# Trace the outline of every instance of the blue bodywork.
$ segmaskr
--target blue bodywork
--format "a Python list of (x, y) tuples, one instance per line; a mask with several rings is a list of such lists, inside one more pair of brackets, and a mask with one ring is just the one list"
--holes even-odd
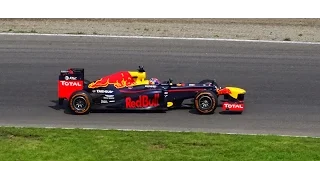
[[(209, 90), (216, 94), (217, 94), (216, 90), (218, 87), (212, 83), (200, 83), (174, 84), (170, 82), (161, 84), (157, 85), (140, 85), (131, 87), (127, 87), (118, 89), (113, 86), (115, 85), (109, 85), (105, 87), (95, 89), (91, 89), (86, 86), (84, 90), (88, 92), (92, 98), (93, 105), (91, 109), (111, 109), (134, 110), (166, 110), (168, 109), (167, 103), (171, 101), (173, 105), (168, 108), (179, 108), (183, 106), (183, 100), (190, 99), (194, 98), (197, 93), (204, 90)], [(137, 102), (142, 99), (143, 103), (146, 99), (146, 95), (148, 97), (148, 101), (152, 101), (156, 96), (157, 104), (147, 103), (143, 104), (149, 106), (142, 106), (141, 104), (130, 106), (132, 103), (132, 101)]]

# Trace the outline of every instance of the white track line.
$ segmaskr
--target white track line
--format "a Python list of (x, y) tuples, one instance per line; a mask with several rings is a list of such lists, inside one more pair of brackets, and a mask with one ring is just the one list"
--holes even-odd
[(52, 36), (71, 37), (93, 37), (112, 38), (126, 38), (145, 39), (158, 39), (177, 40), (195, 40), (214, 41), (220, 41), (239, 42), (248, 42), (271, 43), (290, 44), (301, 44), (316, 45), (320, 45), (320, 42), (310, 42), (290, 41), (279, 41), (263, 40), (259, 40), (239, 39), (228, 39), (208, 38), (195, 38), (175, 37), (163, 37), (143, 36), (125, 36), (105, 35), (89, 35), (69, 34), (46, 34), (28, 33), (0, 33), (0, 35), (13, 35), (18, 36), (16, 35), (25, 36)]
[(56, 129), (73, 130), (77, 129), (86, 130), (94, 130), (109, 131), (113, 130), (120, 131), (127, 131), (146, 132), (169, 132), (176, 133), (183, 132), (192, 133), (196, 132), (200, 133), (213, 134), (232, 135), (238, 135), (257, 136), (270, 136), (287, 137), (306, 138), (320, 138), (320, 137), (316, 136), (305, 136), (289, 135), (271, 134), (263, 134), (237, 133), (231, 133), (213, 132), (194, 131), (183, 131), (165, 130), (150, 130), (132, 129), (115, 129), (91, 128), (80, 128), (54, 127), (36, 127), (18, 126), (0, 126), (0, 127), (19, 128), (37, 128), (42, 129), (40, 128), (47, 129)]

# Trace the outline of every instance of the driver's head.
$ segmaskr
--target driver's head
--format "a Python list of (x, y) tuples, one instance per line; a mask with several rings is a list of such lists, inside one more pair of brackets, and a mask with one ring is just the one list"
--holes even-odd
[(156, 85), (160, 84), (160, 81), (156, 78), (152, 78), (149, 80), (149, 84), (152, 85)]

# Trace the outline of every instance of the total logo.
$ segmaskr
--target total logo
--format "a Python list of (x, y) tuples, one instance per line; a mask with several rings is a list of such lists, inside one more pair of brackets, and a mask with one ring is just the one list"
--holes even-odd
[(64, 86), (78, 87), (81, 87), (82, 86), (80, 82), (74, 82), (60, 81), (63, 87)]
[(224, 107), (228, 109), (232, 109), (236, 108), (239, 109), (243, 109), (244, 108), (242, 104), (224, 104)]
[(73, 77), (65, 76), (65, 80), (77, 80), (77, 77)]
[(154, 107), (159, 106), (159, 99), (160, 95), (159, 94), (155, 94), (153, 98), (150, 99), (147, 95), (143, 95), (139, 96), (138, 100), (132, 100), (131, 97), (127, 97), (125, 101), (126, 103), (126, 108), (130, 109), (133, 108), (139, 108)]

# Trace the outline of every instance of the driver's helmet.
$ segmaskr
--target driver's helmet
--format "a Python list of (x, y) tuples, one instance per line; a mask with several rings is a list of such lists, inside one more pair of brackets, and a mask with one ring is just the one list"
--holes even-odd
[(149, 84), (152, 85), (156, 85), (160, 84), (160, 81), (156, 78), (152, 78), (149, 80)]

